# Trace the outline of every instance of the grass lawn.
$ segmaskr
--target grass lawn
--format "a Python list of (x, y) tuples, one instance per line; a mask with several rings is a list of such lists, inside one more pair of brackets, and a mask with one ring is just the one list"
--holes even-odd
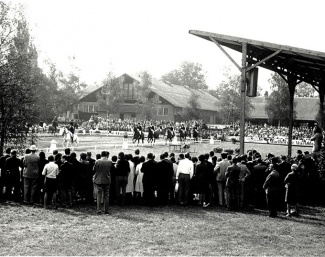
[(278, 218), (268, 218), (266, 210), (255, 210), (235, 212), (216, 207), (205, 209), (196, 206), (186, 207), (170, 206), (149, 208), (141, 206), (128, 206), (123, 208), (115, 206), (111, 206), (112, 215), (96, 215), (95, 206), (78, 206), (71, 209), (50, 209), (36, 208), (10, 203), (0, 204), (0, 251), (1, 255), (147, 255), (206, 255), (295, 256), (325, 256), (325, 208), (319, 207), (301, 207), (301, 217), (287, 218), (281, 212)]

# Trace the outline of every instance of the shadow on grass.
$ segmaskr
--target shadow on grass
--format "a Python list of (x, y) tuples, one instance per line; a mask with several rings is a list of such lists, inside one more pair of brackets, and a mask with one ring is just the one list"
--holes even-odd
[[(259, 209), (250, 207), (234, 210), (228, 210), (227, 208), (214, 206), (208, 208), (204, 208), (197, 206), (190, 205), (185, 207), (183, 206), (173, 205), (154, 207), (149, 207), (141, 205), (131, 205), (123, 207), (112, 205), (110, 207), (111, 217), (136, 223), (144, 223), (149, 224), (154, 222), (145, 216), (149, 214), (155, 214), (160, 216), (163, 220), (167, 214), (176, 216), (180, 219), (215, 219), (215, 215), (219, 214), (222, 215), (235, 214), (242, 215), (268, 216), (268, 209)], [(285, 211), (278, 212), (278, 217), (271, 219), (278, 220), (284, 220), (318, 226), (325, 226), (325, 216), (324, 207), (314, 206), (300, 206), (300, 215), (297, 217), (285, 217)], [(70, 208), (61, 208), (55, 209), (51, 208), (46, 211), (56, 213), (60, 213), (77, 217), (86, 218), (90, 216), (96, 216), (97, 214), (95, 204), (78, 204)], [(27, 206), (14, 202), (6, 202), (0, 204), (0, 206), (4, 207), (8, 206), (16, 208), (22, 208), (20, 207), (29, 208), (36, 212), (41, 209), (46, 210), (41, 207), (34, 208), (31, 206)]]

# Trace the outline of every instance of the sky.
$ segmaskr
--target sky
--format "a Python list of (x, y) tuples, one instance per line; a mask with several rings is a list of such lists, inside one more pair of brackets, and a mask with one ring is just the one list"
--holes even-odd
[[(213, 89), (225, 79), (224, 74), (225, 68), (229, 68), (231, 74), (241, 74), (235, 66), (214, 43), (189, 34), (189, 30), (199, 30), (279, 44), (325, 52), (324, 15), (325, 1), (319, 0), (274, 0), (270, 1), (254, 0), (143, 0), (52, 0), (17, 0), (12, 2), (20, 2), (24, 4), (32, 35), (39, 54), (39, 64), (42, 68), (44, 59), (49, 59), (56, 64), (58, 68), (64, 72), (70, 72), (72, 63), (68, 57), (75, 56), (73, 65), (79, 68), (80, 79), (88, 84), (99, 83), (111, 72), (118, 76), (124, 73), (136, 74), (141, 71), (147, 71), (158, 79), (163, 75), (179, 67), (184, 60), (201, 64), (206, 74), (208, 87)], [(269, 84), (270, 72), (261, 68), (259, 72), (259, 84), (264, 90), (269, 90)], [(241, 65), (241, 54), (225, 48), (225, 50)]]

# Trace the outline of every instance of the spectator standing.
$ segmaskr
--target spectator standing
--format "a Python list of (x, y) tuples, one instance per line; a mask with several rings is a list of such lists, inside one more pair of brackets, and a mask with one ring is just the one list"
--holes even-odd
[(279, 182), (279, 177), (280, 177), (278, 172), (275, 168), (273, 162), (270, 166), (271, 171), (269, 175), (268, 175), (264, 184), (263, 187), (265, 191), (267, 204), (269, 211), (269, 217), (277, 217), (278, 199), (278, 192), (280, 181)]
[(110, 172), (112, 165), (112, 163), (109, 159), (108, 161), (109, 153), (105, 151), (104, 150), (101, 154), (101, 159), (97, 161), (96, 162), (94, 168), (94, 186), (96, 187), (97, 195), (97, 213), (100, 214), (102, 213), (102, 209), (101, 206), (102, 202), (102, 198), (103, 198), (104, 208), (104, 213), (106, 214), (110, 214), (108, 210), (109, 204), (109, 190), (111, 181)]
[(90, 164), (86, 159), (87, 156), (86, 153), (82, 153), (81, 152), (80, 157), (79, 173), (78, 175), (80, 184), (78, 193), (79, 193), (81, 201), (86, 202), (86, 198), (91, 194), (87, 191), (89, 190), (88, 184), (89, 184), (88, 178), (89, 179), (91, 173)]
[(237, 164), (238, 160), (236, 156), (234, 159), (233, 157), (233, 164), (228, 167), (226, 172), (225, 175), (227, 179), (226, 181), (227, 197), (227, 201), (228, 209), (232, 210), (238, 208), (239, 179), (240, 169), (240, 168)]
[[(292, 164), (291, 169), (292, 170), (286, 177), (284, 181), (286, 190), (285, 199), (285, 201), (287, 205), (287, 212), (286, 216), (289, 217), (293, 215), (298, 215), (298, 199), (299, 183), (300, 177), (298, 171), (298, 165), (296, 164)], [(293, 213), (292, 211), (293, 208)]]
[(239, 207), (243, 207), (245, 203), (246, 199), (245, 200), (246, 194), (246, 179), (250, 176), (250, 172), (245, 163), (245, 158), (241, 157), (241, 162), (237, 165), (239, 166), (241, 170), (239, 176)]
[(173, 167), (172, 162), (166, 158), (165, 154), (161, 154), (160, 157), (160, 162), (157, 163), (157, 193), (158, 203), (161, 205), (165, 205), (168, 203), (169, 197), (170, 188), (172, 187)]
[(154, 157), (152, 153), (148, 153), (147, 156), (147, 161), (143, 163), (141, 170), (143, 174), (143, 179), (144, 199), (146, 204), (150, 206), (156, 205), (155, 204), (155, 192), (157, 180), (157, 163), (154, 159)]
[(176, 182), (177, 180), (179, 184), (178, 193), (178, 203), (181, 205), (187, 205), (188, 203), (189, 192), (190, 180), (193, 176), (194, 172), (193, 168), (193, 162), (189, 160), (190, 156), (187, 152), (184, 159), (184, 155), (182, 154), (179, 155), (180, 159), (178, 166), (176, 177)]
[(222, 160), (215, 165), (214, 171), (216, 174), (216, 179), (218, 190), (219, 205), (222, 206), (226, 206), (226, 174), (225, 176), (228, 167), (231, 165), (227, 158), (227, 153), (223, 152), (221, 155)]
[(63, 155), (61, 159), (61, 161), (62, 165), (60, 167), (59, 180), (61, 192), (61, 202), (63, 206), (63, 207), (70, 206), (70, 208), (73, 204), (72, 196), (73, 184), (73, 168), (72, 163), (68, 162), (69, 156), (65, 155)]
[(25, 168), (23, 172), (24, 184), (24, 203), (27, 204), (34, 204), (35, 196), (37, 185), (37, 181), (39, 174), (39, 164), (40, 158), (36, 153), (36, 149), (37, 151), (36, 145), (31, 145), (30, 149), (31, 153), (27, 155), (25, 155), (24, 160), (24, 166)]
[(11, 150), (11, 157), (7, 158), (5, 167), (7, 172), (7, 182), (6, 195), (6, 199), (18, 201), (20, 200), (21, 187), (20, 186), (20, 169), (22, 169), (21, 163), (19, 159), (17, 157), (17, 151), (15, 150)]
[[(116, 187), (117, 203), (122, 205), (123, 206), (125, 205), (126, 189), (126, 188), (128, 181), (128, 176), (130, 172), (130, 168), (129, 163), (124, 157), (124, 153), (120, 152), (118, 155), (118, 160), (116, 164)], [(121, 191), (122, 193), (122, 199), (121, 196)]]
[(49, 163), (45, 165), (43, 170), (42, 175), (45, 176), (44, 185), (44, 208), (47, 208), (48, 203), (53, 200), (54, 208), (57, 208), (57, 198), (56, 198), (58, 187), (58, 180), (57, 178), (59, 174), (59, 169), (58, 165), (54, 163), (54, 158), (51, 154), (48, 158)]
[(257, 163), (253, 168), (252, 177), (252, 181), (255, 193), (255, 206), (258, 207), (264, 207), (265, 205), (265, 192), (263, 189), (263, 185), (265, 181), (267, 176), (266, 175), (267, 166), (264, 164), (260, 158), (257, 159)]
[(206, 164), (204, 155), (200, 155), (198, 159), (199, 161), (199, 163), (196, 167), (197, 188), (197, 191), (199, 195), (199, 200), (198, 204), (201, 205), (205, 206), (206, 204), (206, 195), (210, 193), (209, 190), (209, 176), (207, 164)]
[(110, 201), (109, 201), (111, 205), (114, 204), (116, 204), (117, 199), (116, 194), (116, 169), (117, 157), (118, 156), (114, 155), (111, 160), (112, 160), (112, 166), (110, 171), (111, 177), (110, 194)]
[(126, 154), (125, 157), (129, 164), (130, 171), (128, 175), (128, 181), (126, 187), (126, 198), (128, 203), (132, 203), (134, 191), (135, 183), (135, 165), (132, 160), (133, 159), (131, 154)]
[(143, 191), (144, 193), (143, 184), (143, 179), (142, 166), (145, 161), (145, 157), (143, 156), (142, 155), (139, 159), (139, 163), (136, 167), (135, 173), (136, 175), (136, 182), (135, 187), (136, 201), (140, 203), (144, 202), (143, 201)]
[(39, 154), (40, 159), (39, 166), (39, 176), (37, 182), (37, 199), (40, 204), (42, 204), (44, 201), (44, 184), (45, 176), (42, 175), (43, 170), (46, 164), (50, 162), (46, 159), (46, 156), (44, 152), (42, 150)]
[(0, 157), (0, 173), (1, 171), (0, 178), (0, 201), (4, 201), (6, 199), (7, 183), (7, 170), (5, 166), (6, 164), (6, 159), (8, 159), (11, 155), (11, 148), (7, 148), (5, 151), (5, 155)]

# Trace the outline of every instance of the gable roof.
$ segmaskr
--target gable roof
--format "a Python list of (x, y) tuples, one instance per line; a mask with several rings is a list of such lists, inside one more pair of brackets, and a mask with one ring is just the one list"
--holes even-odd
[(205, 90), (194, 90), (189, 88), (185, 86), (176, 85), (168, 83), (153, 78), (151, 89), (152, 91), (166, 100), (171, 104), (177, 107), (183, 108), (188, 107), (188, 102), (193, 92), (197, 95), (197, 100), (200, 107), (197, 109), (205, 110), (216, 111), (216, 102), (219, 100)]
[[(317, 98), (303, 97), (295, 97), (293, 102), (297, 103), (295, 109), (297, 115), (295, 120), (301, 120), (310, 121), (315, 120), (319, 110), (319, 99)], [(254, 107), (249, 116), (250, 119), (268, 119), (268, 116), (266, 112), (265, 113), (266, 98), (262, 96), (260, 97), (253, 97), (251, 98), (251, 102)]]

